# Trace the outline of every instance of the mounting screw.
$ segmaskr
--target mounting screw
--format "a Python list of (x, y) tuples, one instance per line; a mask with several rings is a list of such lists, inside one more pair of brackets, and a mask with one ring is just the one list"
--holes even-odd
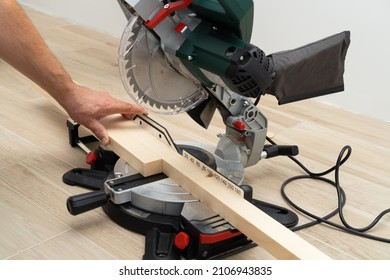
[(248, 155), (252, 154), (251, 153), (251, 150), (246, 147), (242, 146), (241, 149), (241, 150), (247, 154)]
[(170, 5), (169, 4), (165, 4), (164, 7), (164, 9), (169, 9), (170, 7)]

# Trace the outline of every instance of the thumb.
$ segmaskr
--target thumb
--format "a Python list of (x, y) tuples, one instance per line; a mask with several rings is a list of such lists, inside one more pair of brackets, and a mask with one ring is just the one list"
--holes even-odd
[(102, 143), (103, 145), (107, 146), (109, 143), (110, 142), (108, 134), (105, 128), (98, 120), (94, 120), (94, 121), (90, 123), (89, 127), (88, 127)]

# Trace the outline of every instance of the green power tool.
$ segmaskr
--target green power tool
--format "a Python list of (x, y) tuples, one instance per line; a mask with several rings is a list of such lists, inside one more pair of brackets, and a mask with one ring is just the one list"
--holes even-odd
[(207, 128), (216, 110), (222, 115), (226, 128), (226, 134), (220, 135), (219, 143), (213, 154), (226, 164), (220, 164), (220, 169), (229, 169), (221, 172), (229, 177), (243, 177), (234, 175), (245, 167), (256, 164), (260, 159), (270, 157), (269, 151), (265, 150), (267, 119), (261, 114), (256, 105), (260, 97), (265, 94), (273, 94), (281, 104), (341, 91), (344, 89), (343, 75), (345, 58), (350, 41), (350, 33), (346, 31), (296, 49), (267, 55), (258, 47), (250, 43), (253, 30), (254, 5), (252, 0), (179, 0), (175, 1), (149, 0), (118, 0), (128, 19), (128, 23), (121, 40), (119, 52), (119, 65), (122, 81), (128, 93), (136, 101), (151, 111), (166, 114), (174, 114), (186, 112), (200, 125)]

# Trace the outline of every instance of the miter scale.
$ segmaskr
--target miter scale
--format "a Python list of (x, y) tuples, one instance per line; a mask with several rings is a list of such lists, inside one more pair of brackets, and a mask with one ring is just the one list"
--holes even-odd
[[(252, 34), (253, 16), (253, 0), (187, 0), (171, 1), (149, 0), (118, 0), (128, 20), (119, 46), (119, 63), (120, 75), (125, 88), (131, 98), (152, 112), (163, 114), (187, 113), (198, 124), (207, 129), (214, 114), (218, 110), (226, 127), (225, 132), (218, 135), (218, 142), (214, 147), (196, 143), (181, 143), (173, 141), (165, 129), (148, 117), (138, 116), (135, 121), (150, 131), (179, 153), (185, 153), (232, 183), (239, 186), (247, 199), (287, 226), (293, 226), (297, 221), (296, 215), (282, 208), (252, 199), (251, 187), (242, 186), (245, 176), (245, 168), (256, 164), (262, 159), (280, 155), (294, 156), (299, 152), (296, 146), (266, 145), (267, 120), (257, 107), (261, 94), (272, 94), (283, 104), (343, 90), (344, 62), (349, 43), (349, 32), (344, 32), (294, 50), (267, 55), (259, 48), (249, 43)], [(75, 215), (101, 205), (111, 218), (123, 226), (145, 234), (154, 237), (146, 244), (153, 244), (153, 251), (144, 258), (167, 256), (166, 252), (176, 251), (188, 258), (208, 258), (229, 250), (244, 247), (251, 242), (233, 227), (163, 174), (145, 178), (133, 170), (130, 163), (114, 157), (109, 163), (102, 157), (97, 169), (104, 169), (108, 166), (115, 166), (102, 173), (108, 175), (96, 192), (69, 198), (68, 203), (69, 211)], [(70, 184), (81, 181), (65, 178)], [(80, 170), (65, 175), (81, 175)]]

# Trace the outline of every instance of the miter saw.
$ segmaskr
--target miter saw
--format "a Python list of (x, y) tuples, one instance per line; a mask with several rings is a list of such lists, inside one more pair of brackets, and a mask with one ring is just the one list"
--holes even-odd
[[(137, 116), (140, 125), (153, 130), (171, 146), (179, 152), (185, 151), (244, 190), (246, 198), (286, 226), (294, 226), (297, 222), (297, 216), (286, 209), (252, 199), (251, 187), (243, 185), (245, 168), (256, 164), (262, 159), (280, 155), (294, 156), (299, 152), (296, 146), (266, 145), (267, 121), (256, 105), (263, 94), (272, 94), (283, 104), (344, 90), (343, 78), (345, 57), (350, 41), (348, 32), (343, 32), (297, 49), (267, 55), (259, 48), (250, 43), (254, 13), (253, 0), (118, 0), (128, 20), (119, 46), (119, 63), (120, 75), (126, 90), (134, 100), (152, 112), (164, 114), (186, 113), (198, 124), (207, 129), (216, 110), (220, 113), (226, 127), (225, 133), (220, 135), (216, 147), (193, 143), (180, 143), (172, 140), (168, 132), (162, 126), (146, 116)], [(233, 227), (172, 181), (163, 174), (145, 178), (132, 169), (131, 164), (111, 155), (108, 160), (101, 148), (98, 152), (98, 168), (94, 160), (92, 169), (103, 174), (95, 192), (69, 198), (67, 203), (69, 211), (75, 215), (101, 206), (111, 218), (123, 226), (147, 235), (147, 246), (153, 246), (145, 258), (164, 258), (168, 255), (182, 255), (188, 258), (209, 258), (229, 250), (246, 247), (251, 242)], [(93, 178), (90, 172), (78, 169), (64, 175), (64, 181), (70, 184), (83, 184), (89, 187), (96, 184), (85, 183), (85, 177)], [(69, 138), (73, 144), (79, 141), (77, 136)]]

